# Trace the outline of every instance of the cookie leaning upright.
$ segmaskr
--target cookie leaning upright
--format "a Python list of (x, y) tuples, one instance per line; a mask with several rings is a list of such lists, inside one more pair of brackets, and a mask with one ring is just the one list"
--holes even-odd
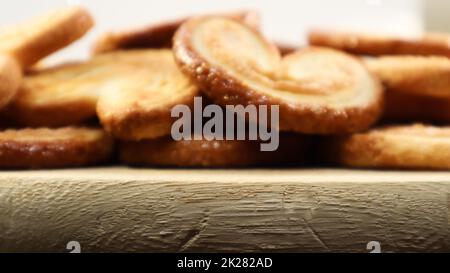
[(167, 49), (154, 50), (131, 50), (114, 52), (98, 55), (97, 58), (114, 57), (118, 63), (122, 58), (128, 60), (130, 65), (123, 75), (111, 75), (111, 82), (100, 95), (97, 106), (97, 114), (105, 130), (117, 138), (127, 140), (151, 139), (170, 134), (173, 121), (171, 114), (172, 108), (177, 105), (193, 105), (194, 97), (199, 93), (198, 87), (193, 84), (190, 79), (181, 73), (174, 61), (172, 51)]
[(257, 32), (240, 22), (223, 17), (200, 17), (189, 20), (179, 28), (174, 38), (174, 51), (176, 59), (183, 71), (188, 75), (217, 103), (224, 105), (251, 105), (279, 105), (280, 117), (280, 126), (282, 130), (304, 133), (325, 134), (353, 132), (366, 129), (376, 121), (381, 114), (383, 97), (382, 88), (378, 80), (369, 73), (364, 65), (357, 59), (345, 53), (330, 49), (320, 48), (309, 48), (292, 53), (282, 58), (278, 49)]
[(35, 18), (14, 26), (8, 27), (0, 31), (0, 52), (7, 54), (15, 58), (24, 68), (29, 67), (41, 59), (76, 41), (81, 37), (93, 26), (94, 22), (88, 11), (80, 7), (66, 7)]

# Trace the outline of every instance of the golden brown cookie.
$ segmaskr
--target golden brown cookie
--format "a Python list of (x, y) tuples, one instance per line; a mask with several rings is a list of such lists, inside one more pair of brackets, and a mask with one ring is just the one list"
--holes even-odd
[(450, 59), (446, 57), (405, 56), (384, 56), (384, 57), (364, 59), (370, 71), (380, 78), (387, 89), (408, 94), (447, 99), (450, 99)]
[(278, 150), (271, 152), (260, 152), (260, 141), (240, 140), (187, 140), (175, 141), (168, 137), (153, 140), (149, 140), (137, 142), (121, 142), (119, 150), (121, 162), (131, 165), (144, 166), (165, 166), (188, 167), (236, 167), (287, 164), (299, 164), (304, 163), (309, 156), (308, 152), (310, 146), (310, 142), (308, 138), (304, 136), (291, 134), (281, 134)]
[(6, 55), (0, 55), (0, 109), (6, 105), (14, 98), (21, 83), (22, 76), (22, 72), (20, 67), (18, 63), (12, 58)]
[(175, 105), (191, 105), (199, 92), (197, 87), (192, 83), (190, 79), (181, 73), (174, 61), (172, 51), (167, 49), (149, 50), (124, 51), (120, 53), (108, 53), (126, 56), (134, 53), (137, 58), (135, 67), (131, 67), (127, 74), (115, 81), (116, 85), (109, 85), (101, 95), (98, 102), (97, 112), (101, 122), (107, 132), (120, 139), (131, 140), (151, 139), (170, 134), (172, 124), (171, 111)]
[(17, 25), (6, 28), (2, 31), (0, 29), (0, 52), (6, 53), (17, 59), (24, 68), (29, 67), (41, 59), (69, 45), (80, 38), (93, 26), (94, 22), (88, 11), (83, 8), (82, 7), (66, 7), (27, 21)]
[(314, 30), (309, 33), (309, 44), (317, 46), (324, 46), (338, 49), (357, 54), (372, 55), (378, 56), (383, 55), (440, 55), (450, 57), (450, 34), (446, 33), (430, 33), (415, 37), (406, 38), (387, 35), (381, 35), (358, 33), (344, 32), (329, 30)]
[(188, 75), (217, 103), (223, 105), (279, 105), (280, 117), (280, 126), (282, 130), (306, 133), (327, 134), (353, 132), (366, 129), (378, 119), (382, 109), (382, 87), (378, 80), (373, 77), (359, 60), (342, 52), (324, 48), (308, 48), (289, 54), (282, 58), (278, 49), (257, 32), (237, 21), (221, 17), (202, 17), (189, 20), (179, 28), (174, 39), (174, 50), (176, 59), (183, 71)]
[[(176, 20), (148, 26), (137, 29), (105, 33), (94, 42), (92, 49), (93, 54), (98, 54), (111, 51), (125, 49), (159, 48), (172, 48), (172, 39), (174, 34), (181, 24), (189, 18), (184, 18), (182, 19)], [(256, 29), (259, 29), (260, 21), (259, 14), (254, 11), (244, 11), (227, 14), (227, 16), (241, 21)]]
[(155, 52), (143, 50), (139, 51), (114, 52), (97, 56), (85, 63), (73, 63), (43, 70), (26, 76), (16, 98), (6, 110), (8, 116), (21, 126), (44, 127), (57, 127), (77, 124), (96, 117), (96, 108), (99, 94), (104, 91), (132, 93), (135, 89), (142, 90), (148, 90), (156, 83), (146, 80), (152, 78), (152, 72), (148, 69), (155, 66), (154, 57)]
[(446, 123), (450, 123), (450, 99), (436, 98), (425, 96), (412, 95), (387, 89), (385, 97), (385, 109), (383, 119), (387, 121), (406, 122), (417, 122)]
[(285, 43), (275, 42), (276, 47), (277, 47), (280, 52), (281, 55), (284, 56), (294, 52), (300, 49), (300, 47), (295, 46), (291, 44)]
[(34, 129), (8, 130), (0, 132), (0, 168), (6, 169), (37, 168), (55, 168), (87, 166), (104, 163), (110, 160), (113, 147), (113, 142), (111, 138), (100, 129), (76, 127), (68, 127), (57, 129), (48, 129), (44, 128)]
[(450, 169), (450, 127), (437, 127), (421, 125), (415, 125), (395, 126), (373, 129), (365, 133), (361, 133), (337, 139), (330, 139), (322, 146), (328, 155), (335, 162), (340, 163), (345, 166), (369, 168), (421, 169)]

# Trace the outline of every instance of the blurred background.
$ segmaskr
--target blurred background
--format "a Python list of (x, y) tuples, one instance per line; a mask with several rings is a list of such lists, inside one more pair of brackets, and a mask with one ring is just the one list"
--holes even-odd
[(96, 27), (81, 41), (52, 57), (52, 60), (86, 58), (88, 54), (91, 41), (101, 33), (110, 30), (123, 29), (205, 12), (228, 11), (239, 9), (254, 9), (260, 11), (263, 21), (263, 30), (267, 36), (279, 42), (295, 45), (302, 45), (305, 41), (305, 32), (312, 27), (322, 27), (363, 31), (372, 31), (405, 35), (415, 35), (425, 30), (430, 31), (450, 31), (450, 0), (297, 0), (164, 0), (18, 0), (13, 1), (3, 1), (0, 11), (0, 25), (10, 24), (51, 9), (67, 5), (82, 5), (88, 7), (94, 15), (97, 22)]

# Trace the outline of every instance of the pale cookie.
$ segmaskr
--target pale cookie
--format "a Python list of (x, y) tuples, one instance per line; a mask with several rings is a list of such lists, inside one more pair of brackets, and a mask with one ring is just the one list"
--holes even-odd
[(398, 37), (390, 35), (381, 35), (358, 33), (344, 32), (328, 30), (314, 30), (309, 33), (309, 43), (312, 45), (329, 47), (357, 54), (380, 56), (384, 55), (440, 55), (450, 57), (450, 34), (446, 33), (430, 33), (414, 37)]

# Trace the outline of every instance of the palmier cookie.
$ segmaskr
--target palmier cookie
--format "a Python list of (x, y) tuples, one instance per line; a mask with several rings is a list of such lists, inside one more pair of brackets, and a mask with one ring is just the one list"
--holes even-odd
[[(182, 23), (189, 19), (187, 17), (182, 19), (176, 20), (148, 26), (136, 29), (112, 32), (108, 32), (97, 39), (94, 43), (92, 50), (93, 54), (98, 54), (117, 50), (128, 49), (157, 48), (171, 48), (173, 36), (176, 31)], [(252, 27), (259, 30), (260, 22), (259, 14), (254, 11), (241, 11), (224, 15), (239, 20)]]
[(236, 167), (287, 164), (297, 164), (304, 163), (307, 158), (310, 145), (309, 139), (305, 136), (290, 134), (280, 134), (279, 145), (277, 150), (270, 152), (264, 152), (260, 151), (260, 142), (247, 140), (187, 140), (175, 141), (168, 137), (137, 142), (122, 142), (119, 147), (120, 159), (125, 164), (141, 166), (194, 167)]
[(385, 97), (385, 108), (383, 116), (383, 120), (390, 122), (417, 122), (442, 123), (450, 123), (450, 99), (438, 98), (410, 94), (387, 89)]
[(113, 142), (111, 138), (100, 129), (76, 127), (65, 127), (67, 128), (53, 129), (42, 128), (36, 129), (6, 130), (0, 132), (0, 168), (7, 169), (38, 168), (56, 168), (86, 166), (104, 163), (110, 159), (113, 147)]
[(281, 130), (292, 131), (303, 133), (327, 134), (353, 132), (366, 129), (378, 119), (382, 108), (382, 87), (378, 80), (373, 77), (359, 60), (349, 55), (331, 49), (319, 48), (309, 48), (298, 51), (281, 58), (279, 50), (252, 29), (239, 22), (222, 17), (200, 17), (188, 21), (179, 28), (174, 39), (174, 51), (176, 59), (183, 71), (193, 79), (216, 103), (224, 105), (247, 105), (251, 104), (262, 105), (279, 105)]
[(370, 55), (376, 56), (383, 55), (440, 55), (450, 57), (450, 34), (444, 33), (430, 33), (422, 35), (418, 37), (397, 37), (390, 35), (381, 35), (358, 33), (344, 32), (329, 30), (314, 30), (309, 33), (309, 44), (317, 46), (324, 46), (338, 49), (357, 54)]
[(446, 99), (450, 99), (450, 59), (446, 57), (407, 56), (386, 56), (377, 58), (366, 58), (365, 62), (372, 73), (381, 79), (382, 83), (386, 86), (387, 89), (408, 94)]
[(21, 83), (22, 76), (22, 72), (20, 67), (18, 63), (12, 58), (6, 55), (0, 55), (0, 109), (6, 105), (14, 98)]
[(148, 69), (155, 66), (154, 52), (144, 50), (138, 51), (114, 52), (95, 57), (87, 62), (69, 64), (43, 70), (26, 76), (16, 98), (6, 110), (6, 115), (20, 125), (36, 127), (57, 127), (77, 124), (96, 117), (96, 108), (99, 95), (104, 91), (132, 93), (135, 89), (142, 90), (152, 88), (153, 82), (144, 80), (146, 76), (152, 79), (152, 72)]
[(41, 59), (60, 49), (69, 45), (81, 37), (93, 26), (94, 22), (90, 14), (83, 8), (74, 6), (60, 9), (39, 17), (37, 17), (23, 23), (0, 30), (0, 51), (15, 57), (24, 69), (31, 66)]
[(167, 49), (158, 50), (124, 51), (120, 53), (109, 53), (112, 54), (123, 55), (135, 54), (137, 58), (135, 66), (131, 66), (129, 72), (125, 76), (115, 81), (115, 85), (111, 85), (100, 95), (97, 107), (97, 112), (104, 129), (117, 138), (129, 140), (151, 139), (170, 134), (173, 121), (171, 114), (172, 108), (177, 105), (189, 105), (193, 104), (195, 96), (199, 93), (198, 89), (189, 78), (182, 74), (174, 61), (172, 51)]
[(365, 133), (360, 133), (338, 139), (330, 140), (322, 146), (332, 161), (351, 167), (374, 168), (421, 169), (450, 169), (450, 127), (438, 127), (419, 125), (407, 125), (405, 126), (393, 126), (373, 129)]

